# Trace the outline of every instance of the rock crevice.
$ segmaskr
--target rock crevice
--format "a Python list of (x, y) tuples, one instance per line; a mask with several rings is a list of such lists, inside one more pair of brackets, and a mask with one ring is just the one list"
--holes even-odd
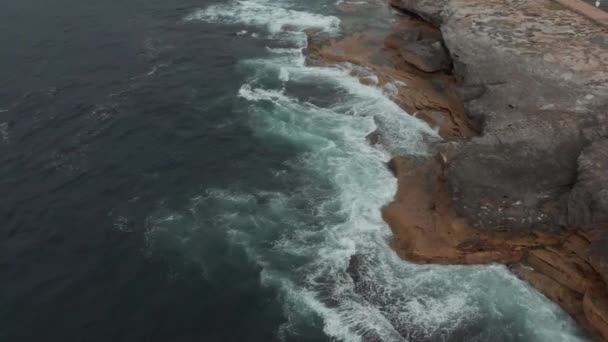
[(390, 163), (399, 181), (399, 190), (393, 203), (384, 208), (384, 216), (396, 235), (392, 245), (402, 257), (418, 262), (451, 263), (477, 263), (500, 262), (509, 264), (513, 271), (559, 304), (599, 339), (608, 340), (608, 159), (608, 32), (606, 28), (552, 1), (496, 0), (390, 0), (391, 6), (407, 13), (412, 13), (439, 28), (453, 64), (465, 115), (481, 125), (480, 135), (435, 145), (432, 158), (397, 157)]

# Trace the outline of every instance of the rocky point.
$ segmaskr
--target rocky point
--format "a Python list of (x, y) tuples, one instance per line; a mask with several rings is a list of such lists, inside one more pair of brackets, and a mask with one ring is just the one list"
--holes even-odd
[[(346, 62), (361, 66), (371, 72), (357, 74), (361, 82), (382, 86), (390, 82), (401, 85), (392, 99), (406, 111), (417, 116), (439, 131), (442, 141), (428, 141), (432, 152), (427, 156), (395, 156), (389, 165), (398, 180), (398, 191), (393, 201), (383, 209), (384, 217), (394, 231), (393, 247), (401, 257), (419, 263), (463, 264), (504, 263), (516, 274), (559, 304), (598, 340), (608, 340), (608, 115), (608, 18), (576, 0), (390, 0), (390, 6), (397, 11), (389, 15), (372, 6), (364, 8), (365, 16), (379, 16), (372, 26), (349, 28), (341, 39), (324, 39), (311, 34), (308, 55), (310, 62), (335, 63)], [(346, 1), (342, 3), (343, 12), (357, 15), (356, 4)], [(382, 137), (378, 132), (369, 138), (374, 143), (382, 143)]]

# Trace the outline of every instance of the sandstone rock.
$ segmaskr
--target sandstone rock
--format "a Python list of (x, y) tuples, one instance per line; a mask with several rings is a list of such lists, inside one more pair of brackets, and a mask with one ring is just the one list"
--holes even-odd
[[(479, 229), (522, 232), (538, 229), (551, 230), (567, 224), (570, 219), (567, 208), (573, 207), (585, 217), (586, 203), (581, 210), (575, 206), (577, 202), (589, 203), (592, 199), (584, 190), (568, 196), (577, 174), (577, 160), (582, 150), (592, 142), (608, 135), (608, 48), (594, 42), (608, 39), (606, 30), (573, 12), (565, 10), (556, 11), (551, 9), (554, 4), (547, 0), (533, 2), (522, 0), (492, 2), (463, 0), (423, 1), (393, 0), (392, 5), (439, 24), (454, 64), (454, 72), (461, 79), (466, 113), (484, 126), (482, 136), (462, 144), (452, 158), (446, 175), (455, 210)], [(593, 203), (603, 200), (599, 193), (593, 197)], [(575, 205), (565, 200), (569, 197), (573, 198)]]
[(588, 261), (588, 257), (587, 253), (589, 248), (589, 241), (580, 235), (578, 234), (572, 234), (565, 240), (563, 245), (564, 249), (575, 255), (579, 258), (584, 261)]
[(590, 228), (603, 226), (608, 228), (608, 140), (605, 139), (594, 143), (583, 151), (578, 160), (578, 173), (576, 182), (568, 199), (568, 221), (570, 225)]
[(605, 290), (595, 289), (587, 292), (583, 301), (583, 306), (586, 318), (593, 329), (599, 333), (604, 339), (608, 340), (608, 298)]
[(471, 220), (477, 228), (498, 230), (505, 229), (513, 230), (546, 229), (555, 228), (566, 221), (566, 211), (560, 207), (561, 197), (568, 193), (573, 180), (576, 176), (576, 161), (581, 150), (589, 141), (581, 132), (592, 127), (599, 127), (605, 124), (597, 117), (589, 115), (583, 116), (562, 112), (536, 111), (533, 115), (513, 110), (507, 115), (498, 115), (487, 120), (483, 136), (465, 142), (448, 166), (448, 180), (455, 208), (459, 214)]
[(414, 14), (431, 23), (438, 26), (441, 22), (441, 13), (447, 0), (390, 0), (390, 5), (397, 9), (405, 12)]
[[(481, 264), (493, 262), (520, 262), (529, 249), (560, 244), (561, 238), (552, 235), (534, 234), (507, 234), (500, 232), (475, 230), (453, 210), (445, 182), (443, 165), (448, 157), (444, 155), (439, 155), (434, 158), (422, 157), (401, 157), (393, 158), (388, 166), (398, 179), (398, 191), (393, 202), (383, 208), (383, 217), (389, 224), (394, 233), (393, 247), (399, 255), (411, 261), (424, 263), (461, 264)], [(576, 270), (570, 271), (577, 266), (566, 269), (565, 274), (578, 280)]]
[(511, 271), (520, 278), (526, 281), (535, 288), (540, 290), (546, 296), (553, 301), (557, 303), (580, 322), (584, 321), (584, 317), (582, 299), (583, 295), (570, 289), (562, 284), (547, 276), (531, 268), (518, 264), (510, 267)]
[(526, 261), (532, 267), (539, 272), (551, 278), (566, 287), (582, 295), (587, 291), (589, 284), (584, 273), (562, 256), (556, 253), (542, 249), (530, 251)]
[[(351, 74), (359, 79), (363, 84), (390, 89), (392, 100), (407, 112), (420, 118), (436, 129), (441, 137), (450, 140), (473, 137), (478, 131), (478, 125), (470, 120), (464, 113), (464, 106), (456, 91), (456, 82), (453, 76), (446, 72), (435, 72), (431, 75), (405, 61), (399, 50), (411, 44), (419, 44), (441, 45), (441, 34), (438, 29), (420, 20), (399, 15), (393, 22), (392, 27), (386, 28), (373, 27), (345, 35), (338, 39), (328, 39), (320, 38), (312, 31), (309, 36), (307, 54), (307, 63), (318, 65), (325, 63), (348, 63), (356, 65)], [(420, 67), (435, 71), (436, 66), (424, 67), (426, 60), (420, 57)], [(386, 141), (379, 133), (375, 141), (383, 145)], [(388, 17), (382, 21), (389, 22)]]
[(443, 70), (450, 70), (451, 62), (447, 52), (440, 41), (436, 41), (427, 39), (404, 44), (399, 47), (399, 52), (404, 59), (419, 69), (426, 72), (435, 72)]
[(604, 235), (591, 242), (588, 254), (589, 256), (589, 260), (594, 269), (598, 272), (603, 279), (606, 284), (608, 284), (608, 235)]
[(394, 202), (385, 208), (384, 215), (395, 234), (394, 247), (400, 255), (413, 261), (448, 263), (521, 262), (523, 254), (533, 268), (515, 268), (514, 272), (559, 304), (584, 326), (600, 332), (604, 339), (608, 339), (608, 174), (608, 57), (608, 30), (548, 0), (531, 1), (523, 0), (490, 1), (476, 0), (391, 0), (390, 5), (405, 12), (414, 14), (440, 28), (452, 61), (452, 70), (459, 83), (464, 109), (469, 118), (482, 126), (482, 134), (468, 141), (438, 145), (435, 150), (443, 161), (440, 169), (426, 161), (420, 166), (406, 162), (395, 168), (399, 182), (399, 190)]
[(427, 72), (447, 71), (451, 69), (451, 61), (448, 52), (443, 45), (442, 41), (442, 37), (439, 30), (427, 24), (408, 22), (408, 25), (397, 26), (394, 31), (385, 41), (385, 46), (397, 50), (402, 58), (407, 62), (413, 65), (418, 69)]

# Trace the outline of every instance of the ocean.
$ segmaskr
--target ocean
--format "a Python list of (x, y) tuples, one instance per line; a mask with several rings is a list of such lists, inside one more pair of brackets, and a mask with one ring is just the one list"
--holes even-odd
[[(159, 0), (53, 1), (19, 0), (0, 3), (0, 314), (0, 341), (480, 341), (582, 341), (586, 338), (562, 310), (500, 266), (449, 266), (415, 265), (399, 259), (389, 246), (390, 228), (382, 221), (380, 208), (392, 199), (397, 183), (385, 164), (393, 154), (425, 155), (427, 142), (438, 134), (388, 99), (395, 86), (364, 85), (351, 75), (355, 65), (310, 66), (303, 56), (308, 28), (336, 38), (342, 31), (342, 14), (333, 0)], [(371, 146), (365, 137), (380, 127), (386, 138), (385, 146)]]

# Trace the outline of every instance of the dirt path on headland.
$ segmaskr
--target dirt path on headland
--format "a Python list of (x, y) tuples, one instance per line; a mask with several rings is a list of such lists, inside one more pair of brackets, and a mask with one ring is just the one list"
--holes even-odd
[[(370, 18), (363, 27), (352, 24), (341, 39), (328, 40), (312, 35), (308, 51), (309, 60), (324, 63), (348, 62), (365, 67), (373, 73), (356, 75), (361, 81), (379, 85), (400, 84), (392, 99), (409, 113), (417, 116), (438, 130), (445, 141), (431, 145), (432, 154), (428, 157), (397, 156), (389, 163), (400, 185), (394, 201), (382, 210), (394, 233), (393, 247), (402, 258), (419, 263), (476, 264), (496, 262), (508, 264), (515, 273), (558, 303), (599, 340), (608, 340), (608, 106), (608, 21), (604, 22), (605, 12), (596, 9), (589, 18), (579, 15), (590, 9), (566, 7), (576, 1), (476, 0), (391, 0), (390, 4), (404, 14), (391, 13), (380, 3), (345, 2), (341, 4), (349, 26), (348, 15)], [(371, 143), (382, 143), (381, 132), (370, 136)]]

